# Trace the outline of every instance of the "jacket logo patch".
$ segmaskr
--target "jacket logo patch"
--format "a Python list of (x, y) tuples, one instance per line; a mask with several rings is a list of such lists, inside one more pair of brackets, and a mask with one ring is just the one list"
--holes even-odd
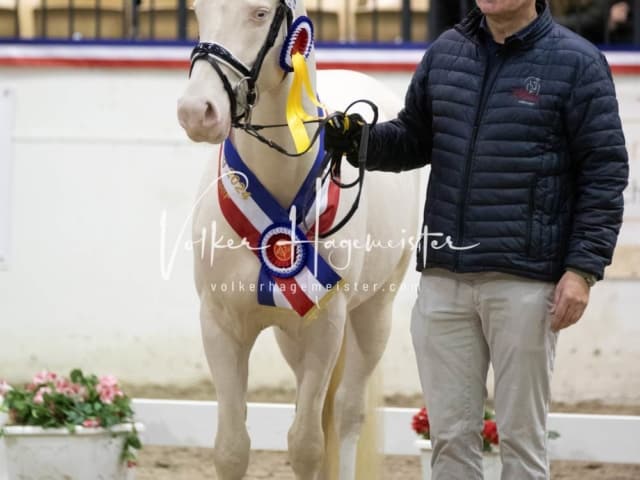
[(528, 77), (524, 82), (524, 86), (513, 90), (513, 96), (517, 99), (519, 103), (532, 106), (537, 104), (539, 100), (540, 96), (541, 83), (541, 79), (536, 77)]

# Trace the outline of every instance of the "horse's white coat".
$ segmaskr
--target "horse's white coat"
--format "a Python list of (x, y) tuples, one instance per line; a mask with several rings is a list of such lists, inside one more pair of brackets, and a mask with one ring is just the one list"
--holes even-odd
[[(332, 237), (332, 245), (320, 245), (320, 253), (333, 264), (346, 282), (312, 323), (306, 327), (296, 314), (258, 305), (255, 291), (213, 291), (211, 285), (231, 284), (248, 286), (256, 283), (260, 266), (254, 254), (245, 248), (211, 250), (210, 242), (214, 227), (216, 238), (240, 240), (221, 214), (217, 194), (217, 158), (212, 158), (204, 175), (193, 225), (196, 287), (201, 301), (201, 323), (205, 350), (218, 395), (219, 419), (214, 458), (220, 480), (240, 480), (246, 471), (249, 457), (249, 438), (245, 427), (248, 357), (258, 334), (266, 327), (275, 326), (278, 343), (297, 380), (296, 418), (289, 432), (290, 461), (297, 479), (311, 480), (329, 477), (323, 464), (325, 447), (321, 416), (331, 375), (342, 346), (345, 357), (344, 375), (334, 402), (340, 449), (340, 480), (355, 480), (356, 446), (364, 415), (366, 385), (385, 348), (390, 328), (392, 302), (396, 291), (388, 285), (400, 282), (413, 253), (406, 240), (417, 232), (419, 174), (368, 174), (359, 210), (345, 228)], [(317, 149), (298, 159), (287, 158), (237, 130), (230, 131), (229, 100), (218, 76), (207, 62), (198, 61), (177, 109), (181, 124), (193, 140), (218, 143), (229, 135), (246, 164), (282, 205), (289, 205), (313, 162)], [(266, 36), (278, 0), (198, 0), (195, 7), (202, 41), (217, 41), (250, 66)], [(355, 99), (368, 98), (378, 105), (383, 116), (394, 116), (401, 106), (396, 98), (382, 85), (366, 75), (344, 71), (319, 72), (319, 93), (324, 104), (342, 110)], [(266, 59), (259, 80), (260, 100), (252, 115), (254, 124), (283, 123), (291, 76), (284, 76), (277, 60), (285, 34), (284, 30)], [(295, 149), (287, 128), (269, 130), (265, 134), (290, 151)], [(366, 250), (353, 242), (364, 243), (366, 236), (397, 247)], [(342, 191), (338, 218), (342, 218), (352, 202), (356, 191)], [(347, 181), (355, 177), (355, 171), (345, 163), (343, 175)], [(313, 83), (316, 79), (314, 53), (308, 61)], [(304, 13), (303, 1), (297, 1), (296, 16)], [(314, 107), (307, 101), (306, 110), (313, 113)], [(232, 72), (227, 72), (233, 84), (236, 80)]]

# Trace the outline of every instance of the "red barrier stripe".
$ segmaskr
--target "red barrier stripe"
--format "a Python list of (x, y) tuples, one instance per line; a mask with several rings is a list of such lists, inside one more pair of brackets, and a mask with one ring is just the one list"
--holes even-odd
[(640, 74), (640, 65), (610, 65), (613, 74), (620, 75), (635, 75)]
[(334, 62), (329, 61), (325, 62), (318, 62), (318, 69), (343, 69), (359, 71), (374, 72), (378, 71), (387, 72), (414, 72), (416, 69), (417, 63), (398, 63), (378, 62), (374, 63), (358, 62)]
[(0, 66), (33, 67), (41, 67), (48, 68), (53, 67), (90, 68), (114, 68), (118, 69), (129, 68), (168, 69), (189, 69), (189, 60), (166, 60), (112, 59), (80, 58), (54, 58), (50, 57), (34, 58), (0, 57)]

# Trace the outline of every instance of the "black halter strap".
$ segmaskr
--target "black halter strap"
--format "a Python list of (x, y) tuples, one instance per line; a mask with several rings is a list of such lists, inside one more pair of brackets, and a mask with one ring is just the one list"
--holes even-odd
[[(189, 77), (197, 60), (205, 60), (212, 66), (222, 82), (230, 101), (232, 123), (233, 127), (242, 127), (241, 120), (250, 123), (251, 112), (258, 99), (257, 81), (265, 59), (268, 53), (274, 45), (283, 23), (286, 17), (288, 29), (291, 25), (293, 20), (293, 13), (283, 0), (281, 0), (278, 5), (267, 36), (252, 66), (248, 67), (223, 46), (217, 43), (199, 42), (192, 51)], [(226, 64), (239, 78), (239, 82), (234, 87), (222, 69), (220, 63)]]

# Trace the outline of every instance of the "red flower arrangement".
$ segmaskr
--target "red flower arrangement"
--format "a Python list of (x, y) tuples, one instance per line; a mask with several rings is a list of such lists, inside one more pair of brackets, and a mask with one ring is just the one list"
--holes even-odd
[(499, 437), (497, 429), (497, 425), (495, 421), (495, 416), (494, 412), (490, 410), (485, 408), (484, 419), (484, 425), (482, 433), (483, 443), (483, 451), (488, 452), (492, 452), (492, 445), (499, 445)]
[(428, 415), (425, 407), (423, 407), (413, 416), (412, 423), (412, 427), (414, 431), (424, 439), (429, 440), (430, 438), (430, 427)]
[[(485, 409), (484, 418), (484, 426), (482, 432), (481, 431), (483, 442), (483, 451), (488, 452), (492, 452), (492, 445), (499, 445), (499, 437), (495, 420), (495, 416), (494, 412), (488, 409)], [(430, 427), (428, 414), (426, 408), (422, 407), (413, 417), (412, 422), (412, 429), (419, 435), (426, 440), (430, 440)]]

